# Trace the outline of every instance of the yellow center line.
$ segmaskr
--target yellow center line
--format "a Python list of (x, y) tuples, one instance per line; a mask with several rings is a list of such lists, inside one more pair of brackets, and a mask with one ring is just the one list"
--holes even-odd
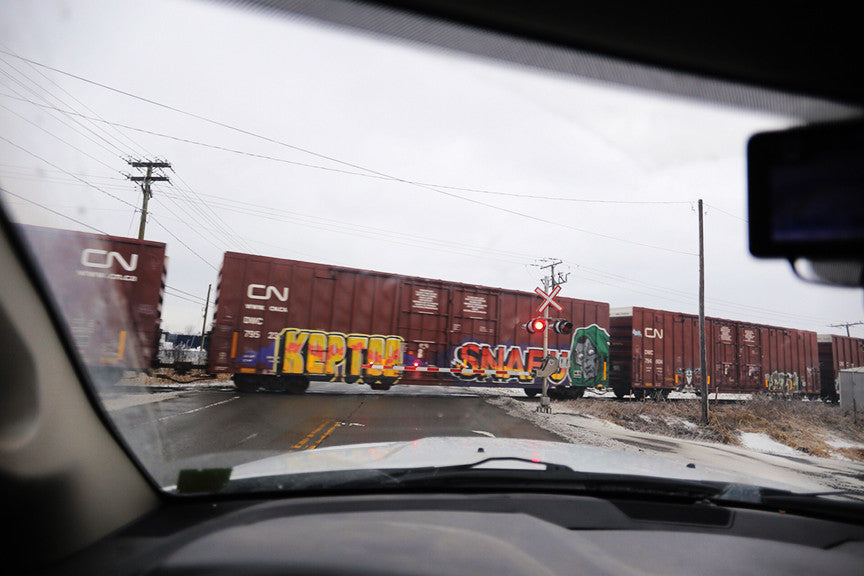
[(337, 421), (332, 424), (318, 439), (315, 443), (309, 446), (309, 450), (315, 449), (319, 444), (331, 434), (334, 429), (340, 425), (340, 422)]
[(291, 448), (291, 451), (303, 449), (303, 446), (308, 442), (322, 429), (328, 424), (328, 421), (324, 421), (304, 438), (304, 439), (300, 441)]

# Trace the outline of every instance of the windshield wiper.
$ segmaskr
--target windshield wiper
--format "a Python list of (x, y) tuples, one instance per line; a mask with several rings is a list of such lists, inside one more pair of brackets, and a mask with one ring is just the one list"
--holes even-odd
[(411, 492), (442, 491), (467, 491), (490, 492), (499, 491), (552, 492), (608, 498), (635, 497), (647, 497), (691, 502), (709, 499), (720, 495), (726, 483), (607, 473), (577, 472), (568, 466), (531, 458), (494, 456), (459, 465), (400, 468), (366, 469), (304, 473), (237, 479), (231, 479), (222, 489), (222, 493), (267, 492), (378, 492), (403, 491)]

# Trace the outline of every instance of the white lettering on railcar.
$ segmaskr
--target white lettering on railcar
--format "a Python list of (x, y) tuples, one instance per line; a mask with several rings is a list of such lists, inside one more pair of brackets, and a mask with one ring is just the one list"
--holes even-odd
[(119, 253), (115, 251), (108, 251), (89, 248), (82, 250), (80, 264), (86, 267), (104, 269), (111, 268), (115, 263), (119, 265), (128, 272), (132, 272), (137, 268), (138, 258), (138, 254), (131, 254), (128, 261)]
[(663, 339), (663, 329), (657, 329), (650, 327), (646, 327), (644, 331), (644, 336), (647, 338), (652, 338)]
[(77, 275), (90, 278), (98, 278), (132, 282), (136, 282), (139, 278), (135, 275), (131, 275), (111, 274), (104, 272), (100, 272), (88, 270), (77, 270)]
[(247, 288), (247, 297), (256, 300), (269, 300), (272, 296), (283, 302), (288, 301), (289, 292), (289, 288), (287, 287), (280, 289), (274, 286), (269, 286), (261, 284), (250, 284)]
[(244, 316), (243, 319), (243, 324), (263, 325), (264, 321), (264, 319), (260, 317), (252, 317)]

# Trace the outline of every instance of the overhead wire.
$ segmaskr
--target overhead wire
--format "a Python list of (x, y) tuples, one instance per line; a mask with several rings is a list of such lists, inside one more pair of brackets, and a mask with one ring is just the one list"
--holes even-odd
[(44, 210), (68, 220), (80, 225), (100, 234), (107, 235), (106, 232), (82, 221), (69, 216), (33, 200), (12, 192), (4, 187), (0, 186), (0, 190), (5, 194), (12, 196), (30, 204), (34, 205)]
[[(134, 155), (134, 148), (139, 145), (132, 141), (128, 136), (114, 127), (115, 132), (133, 144), (130, 148), (122, 144), (119, 138), (114, 137), (101, 127), (90, 122), (96, 130), (92, 130), (74, 118), (72, 120), (98, 137), (122, 153), (132, 151)], [(69, 108), (75, 108), (65, 101), (54, 91), (46, 89), (30, 76), (14, 66), (6, 59), (0, 56), (0, 61), (24, 78), (46, 95), (42, 100), (48, 102), (48, 98), (60, 103)], [(29, 62), (24, 61), (29, 68), (80, 105), (93, 114), (98, 115), (91, 109), (33, 64)], [(6, 45), (2, 45), (4, 49), (11, 53)], [(99, 130), (103, 135), (96, 134)]]
[(326, 160), (390, 180), (421, 188), (487, 208), (500, 211), (546, 224), (562, 227), (578, 232), (632, 245), (695, 257), (695, 253), (675, 249), (631, 240), (589, 230), (568, 224), (558, 222), (469, 198), (447, 191), (442, 188), (404, 179), (353, 163), (266, 136), (166, 104), (55, 68), (1, 49), (0, 52), (92, 85), (177, 113), (242, 134)]
[[(100, 147), (105, 151), (112, 155), (123, 158), (123, 150), (99, 134), (97, 134), (91, 129), (76, 119), (73, 119), (75, 126), (64, 120), (49, 112), (48, 116), (69, 129)], [(0, 73), (8, 78), (47, 104), (43, 106), (23, 95), (13, 87), (7, 85), (7, 88), (17, 95), (19, 99), (34, 105), (50, 109), (57, 108), (50, 104), (47, 99), (39, 94), (30, 87), (25, 85), (19, 80), (8, 74), (8, 72), (0, 68)], [(88, 134), (82, 131), (83, 130), (90, 133)], [(96, 139), (103, 140), (100, 142)]]

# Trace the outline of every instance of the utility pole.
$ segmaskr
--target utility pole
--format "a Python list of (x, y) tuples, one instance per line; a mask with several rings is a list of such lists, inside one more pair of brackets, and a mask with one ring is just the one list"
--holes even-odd
[(136, 176), (126, 175), (130, 180), (139, 183), (142, 189), (143, 197), (140, 222), (139, 225), (138, 240), (143, 240), (145, 231), (148, 206), (148, 202), (152, 195), (150, 183), (160, 181), (169, 182), (169, 178), (161, 174), (153, 175), (153, 169), (156, 168), (160, 169), (171, 168), (171, 164), (163, 161), (142, 161), (128, 160), (127, 163), (134, 168), (142, 169), (146, 169), (146, 176)]
[[(544, 266), (540, 266), (541, 269), (550, 269), (550, 275), (542, 278), (542, 282), (546, 290), (550, 293), (559, 285), (566, 283), (569, 273), (566, 275), (560, 273), (556, 276), (555, 271), (555, 267), (563, 263), (559, 260), (555, 260)], [(548, 377), (544, 376), (542, 382), (540, 405), (539, 410), (548, 412), (550, 409), (550, 400), (548, 396)], [(549, 327), (548, 323), (549, 313), (549, 308), (547, 305), (543, 311), (543, 317), (546, 321), (546, 327), (543, 331), (543, 358), (545, 359), (548, 354), (548, 335)]]
[(858, 321), (856, 322), (840, 323), (829, 325), (829, 327), (845, 327), (847, 337), (851, 337), (850, 331), (850, 327), (864, 324), (864, 322)]
[(700, 355), (701, 385), (701, 392), (702, 415), (701, 422), (704, 426), (708, 424), (708, 390), (707, 381), (708, 379), (706, 355), (705, 317), (704, 304), (704, 244), (703, 221), (703, 201), (699, 198), (698, 203), (699, 250), (699, 333)]
[(206, 328), (207, 316), (209, 309), (209, 302), (212, 286), (212, 284), (208, 284), (208, 288), (207, 297), (205, 301), (204, 316), (202, 324), (201, 341), (201, 350), (204, 351), (204, 340)]

